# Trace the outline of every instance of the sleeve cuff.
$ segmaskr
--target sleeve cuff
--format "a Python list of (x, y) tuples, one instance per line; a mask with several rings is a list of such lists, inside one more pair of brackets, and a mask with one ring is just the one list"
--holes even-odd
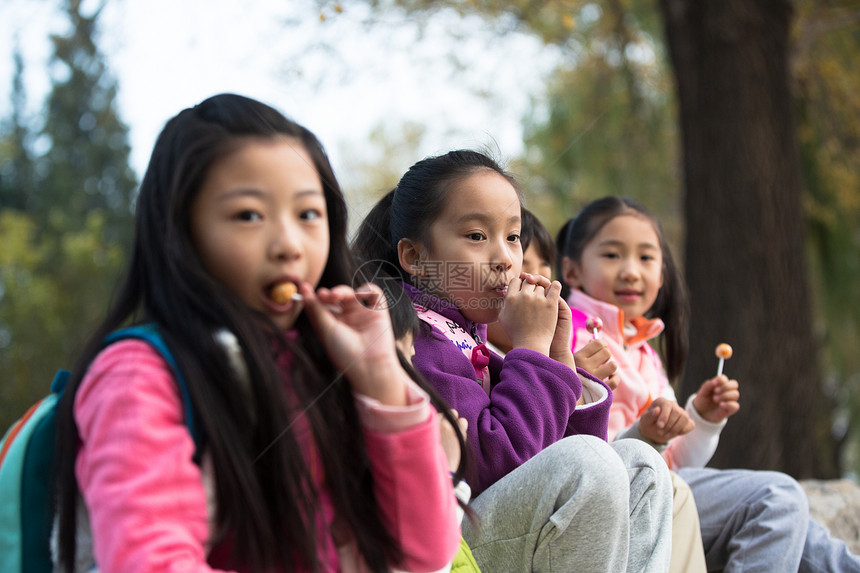
[(688, 414), (694, 422), (697, 430), (710, 435), (719, 435), (727, 422), (727, 418), (720, 422), (711, 422), (703, 418), (698, 412), (693, 404), (693, 400), (697, 394), (693, 394), (688, 398), (685, 409)]
[(583, 400), (585, 404), (577, 405), (577, 410), (584, 409), (600, 404), (609, 398), (609, 391), (605, 385), (580, 368), (577, 368), (576, 372), (581, 382)]
[(407, 396), (407, 406), (387, 406), (377, 400), (358, 393), (353, 393), (360, 420), (363, 426), (369, 430), (382, 433), (394, 433), (405, 430), (423, 423), (429, 417), (431, 410), (429, 396), (410, 379), (405, 380)]

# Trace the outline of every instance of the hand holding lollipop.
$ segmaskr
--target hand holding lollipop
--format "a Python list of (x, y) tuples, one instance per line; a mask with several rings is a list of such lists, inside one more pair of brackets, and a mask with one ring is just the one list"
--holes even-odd
[(601, 318), (597, 317), (590, 317), (586, 322), (586, 329), (592, 333), (594, 341), (600, 338), (600, 333), (603, 327), (603, 323)]
[(733, 353), (733, 349), (728, 343), (722, 343), (717, 346), (715, 350), (715, 354), (719, 359), (717, 374), (717, 378), (722, 374), (725, 360), (731, 359)]
[[(302, 295), (298, 293), (298, 288), (296, 284), (290, 281), (284, 281), (273, 286), (269, 291), (269, 296), (273, 302), (279, 305), (285, 305), (291, 301), (300, 302), (304, 301)], [(336, 314), (340, 314), (344, 311), (340, 306), (332, 305), (325, 305), (330, 311)]]
[(702, 418), (710, 422), (719, 423), (738, 411), (740, 394), (738, 382), (723, 376), (724, 361), (732, 357), (733, 351), (730, 345), (722, 343), (715, 348), (715, 354), (719, 359), (718, 369), (716, 377), (705, 381), (693, 398), (693, 406)]

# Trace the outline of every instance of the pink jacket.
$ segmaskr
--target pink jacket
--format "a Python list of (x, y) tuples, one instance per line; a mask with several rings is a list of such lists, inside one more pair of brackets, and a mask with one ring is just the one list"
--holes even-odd
[[(599, 317), (603, 322), (603, 329), (600, 336), (606, 342), (613, 357), (618, 365), (619, 383), (613, 394), (613, 401), (610, 408), (608, 434), (610, 440), (622, 437), (633, 437), (645, 440), (638, 432), (637, 421), (654, 399), (662, 396), (676, 401), (674, 391), (668, 382), (659, 356), (647, 341), (663, 332), (664, 324), (660, 319), (649, 320), (644, 318), (634, 319), (633, 325), (628, 324), (626, 333), (623, 312), (618, 307), (595, 299), (578, 290), (572, 290), (568, 299), (573, 315), (573, 350), (578, 351), (594, 337), (584, 326), (588, 317)], [(726, 422), (713, 423), (703, 419), (692, 405), (693, 395), (688, 399), (685, 410), (692, 418), (696, 427), (692, 432), (674, 439), (666, 446), (651, 444), (661, 451), (670, 468), (701, 467), (707, 463), (717, 447), (719, 435)]]
[[(206, 544), (215, 519), (209, 493), (212, 477), (206, 455), (200, 467), (191, 461), (195, 446), (183, 421), (181, 399), (171, 373), (159, 354), (143, 341), (129, 340), (112, 344), (94, 360), (75, 398), (74, 413), (82, 443), (76, 461), (76, 475), (91, 521), (95, 558), (102, 572), (203, 572), (214, 571), (206, 561), (212, 548)], [(366, 397), (356, 396), (375, 482), (376, 496), (392, 533), (404, 551), (405, 562), (399, 566), (411, 571), (435, 571), (449, 563), (459, 547), (460, 533), (456, 502), (445, 456), (440, 444), (438, 422), (426, 394), (409, 381), (410, 405), (402, 408), (386, 407)], [(329, 527), (334, 517), (331, 501), (323, 490), (321, 513), (326, 523), (319, 523), (320, 559), (325, 571), (363, 571), (364, 567), (353, 542), (335, 549)], [(313, 450), (313, 443), (303, 442), (306, 451)]]

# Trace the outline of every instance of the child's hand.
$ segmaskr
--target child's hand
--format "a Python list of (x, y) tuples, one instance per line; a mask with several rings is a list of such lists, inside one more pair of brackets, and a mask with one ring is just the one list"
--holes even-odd
[(737, 381), (728, 379), (724, 374), (703, 383), (693, 400), (693, 405), (700, 416), (706, 420), (717, 423), (721, 422), (739, 410), (739, 386)]
[[(377, 285), (367, 284), (355, 290), (343, 284), (331, 289), (321, 288), (315, 293), (309, 284), (301, 283), (300, 290), (309, 319), (333, 363), (345, 374), (355, 391), (368, 397), (379, 400), (382, 404), (396, 406), (406, 405), (406, 387), (404, 381), (409, 377), (401, 366), (396, 354), (394, 337), (382, 290)], [(341, 313), (334, 314), (326, 305), (338, 306), (342, 309)]]
[[(549, 350), (549, 357), (570, 367), (575, 368), (574, 356), (571, 350), (572, 324), (572, 320), (570, 308), (560, 295), (558, 298), (558, 310), (556, 324)], [(551, 289), (552, 283), (548, 278), (541, 275), (536, 275), (525, 273), (521, 273), (520, 278), (527, 283), (541, 286), (546, 290)]]
[(440, 437), (442, 446), (448, 461), (450, 471), (455, 472), (459, 465), (462, 453), (455, 433), (459, 431), (465, 442), (468, 425), (468, 420), (459, 416), (457, 411), (452, 409), (451, 413), (457, 418), (458, 428), (454, 429), (444, 416), (440, 413), (437, 414), (440, 424)]
[(639, 418), (639, 430), (641, 435), (652, 442), (661, 444), (666, 443), (675, 437), (688, 433), (694, 429), (695, 424), (683, 408), (673, 400), (659, 396)]
[(574, 354), (575, 364), (594, 376), (602, 380), (614, 391), (619, 382), (619, 378), (616, 373), (617, 369), (617, 365), (612, 358), (611, 353), (605, 341), (601, 339), (592, 340)]
[(520, 278), (513, 279), (509, 284), (504, 306), (499, 315), (499, 322), (511, 341), (513, 348), (527, 348), (548, 356), (555, 334), (558, 317), (561, 286), (558, 280), (544, 287), (549, 281), (541, 276), (542, 281), (523, 273)]
[(574, 356), (572, 352), (572, 320), (570, 308), (563, 298), (559, 295), (558, 302), (558, 312), (555, 333), (550, 348), (550, 357), (559, 362), (566, 365), (572, 369), (576, 367)]

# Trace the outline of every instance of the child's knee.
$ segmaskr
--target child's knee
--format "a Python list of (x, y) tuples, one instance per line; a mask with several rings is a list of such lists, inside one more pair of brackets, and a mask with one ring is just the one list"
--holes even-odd
[(808, 520), (809, 516), (808, 500), (803, 489), (795, 479), (781, 472), (761, 471), (761, 478), (763, 485), (762, 502), (780, 512), (804, 523)]
[(561, 440), (552, 446), (552, 469), (546, 468), (553, 472), (560, 498), (577, 497), (580, 503), (596, 504), (609, 510), (616, 506), (627, 513), (629, 490), (629, 481), (626, 467), (613, 449), (600, 439), (589, 436), (573, 436)]
[(615, 450), (627, 469), (633, 470), (640, 469), (652, 469), (655, 473), (665, 478), (666, 483), (670, 481), (668, 469), (666, 463), (658, 452), (652, 447), (643, 441), (632, 439), (623, 439), (612, 442), (611, 447)]

